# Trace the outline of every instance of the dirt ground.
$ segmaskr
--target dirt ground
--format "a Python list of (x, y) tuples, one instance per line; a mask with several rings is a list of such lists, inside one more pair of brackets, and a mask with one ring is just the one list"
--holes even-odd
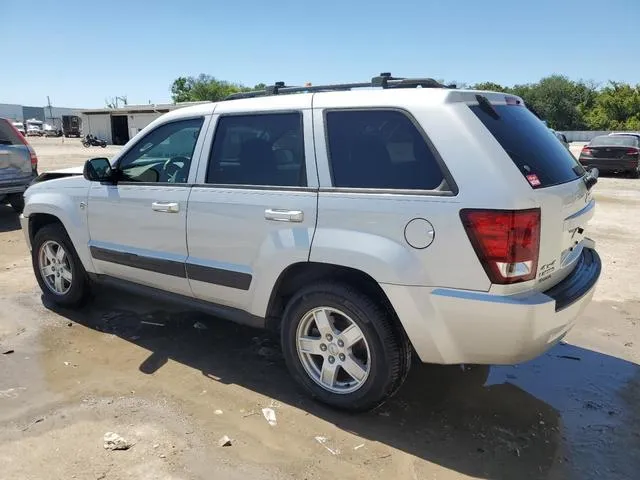
[[(394, 478), (403, 479), (633, 479), (640, 473), (640, 357), (640, 180), (603, 177), (595, 188), (598, 210), (589, 230), (606, 265), (594, 300), (565, 342), (529, 363), (507, 367), (492, 367), (484, 385), (481, 370), (462, 372), (456, 367), (414, 366), (405, 387), (382, 410), (362, 415), (341, 414), (307, 400), (289, 378), (275, 340), (267, 334), (142, 298), (104, 289), (96, 292), (94, 301), (75, 313), (43, 305), (16, 215), (7, 207), (0, 207), (0, 479), (326, 479)], [(84, 149), (76, 139), (30, 139), (40, 159), (40, 171), (81, 164), (87, 157), (114, 155), (118, 147)], [(124, 452), (103, 449), (103, 435), (113, 431), (135, 444)], [(266, 407), (275, 410), (278, 425), (270, 426), (260, 411)], [(218, 441), (225, 434), (233, 440), (230, 447), (218, 447)]]

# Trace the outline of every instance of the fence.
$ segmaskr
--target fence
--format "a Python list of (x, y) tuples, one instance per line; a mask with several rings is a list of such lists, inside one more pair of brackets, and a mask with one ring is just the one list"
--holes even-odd
[(594, 137), (602, 135), (608, 135), (612, 131), (562, 131), (561, 133), (565, 134), (566, 137), (569, 142), (587, 142), (591, 141)]

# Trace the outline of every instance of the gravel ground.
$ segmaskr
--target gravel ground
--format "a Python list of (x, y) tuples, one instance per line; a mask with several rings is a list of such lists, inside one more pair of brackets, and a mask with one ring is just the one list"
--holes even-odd
[[(589, 230), (606, 265), (595, 298), (565, 342), (534, 361), (516, 366), (491, 368), (485, 384), (482, 369), (463, 372), (454, 367), (419, 366), (413, 369), (405, 387), (383, 410), (363, 415), (345, 415), (320, 406), (302, 396), (288, 376), (275, 340), (267, 334), (108, 289), (96, 291), (94, 300), (78, 312), (58, 310), (43, 306), (16, 216), (9, 207), (0, 207), (0, 362), (0, 479), (281, 479), (368, 478), (447, 479), (632, 479), (640, 472), (640, 323), (640, 246), (640, 179), (602, 178), (594, 190), (599, 206)], [(30, 139), (38, 155), (41, 171), (82, 164), (87, 157), (113, 155), (119, 147), (84, 149), (76, 139)], [(115, 431), (134, 445), (126, 451), (104, 450), (103, 435)], [(270, 427), (261, 414), (264, 407), (275, 410), (278, 424)], [(225, 434), (232, 439), (231, 447), (218, 447), (218, 441)], [(197, 321), (208, 328), (193, 328)]]

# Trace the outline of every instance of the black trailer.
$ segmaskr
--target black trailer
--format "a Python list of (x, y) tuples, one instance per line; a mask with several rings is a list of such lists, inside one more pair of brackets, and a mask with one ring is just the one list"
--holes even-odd
[(82, 122), (80, 117), (75, 115), (62, 115), (62, 125), (63, 133), (65, 137), (70, 137), (72, 136), (77, 137), (81, 137), (81, 132)]

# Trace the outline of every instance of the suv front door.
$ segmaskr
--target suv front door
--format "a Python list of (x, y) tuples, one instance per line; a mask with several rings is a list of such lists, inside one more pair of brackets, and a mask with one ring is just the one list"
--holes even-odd
[(192, 296), (185, 272), (185, 261), (187, 256), (186, 233), (186, 214), (190, 185), (193, 180), (204, 137), (205, 117), (185, 118), (161, 124), (146, 134), (121, 156), (114, 164), (117, 182), (113, 184), (92, 183), (88, 201), (89, 246), (97, 273), (188, 296)]

